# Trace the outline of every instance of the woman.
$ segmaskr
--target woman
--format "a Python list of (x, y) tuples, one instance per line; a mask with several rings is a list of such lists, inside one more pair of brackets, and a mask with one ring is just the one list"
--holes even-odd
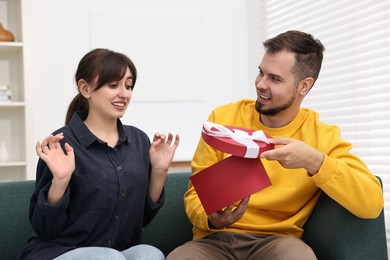
[(36, 187), (31, 199), (29, 214), (34, 232), (20, 255), (21, 259), (164, 259), (164, 255), (156, 248), (146, 245), (139, 245), (142, 227), (151, 221), (165, 201), (163, 188), (167, 172), (179, 142), (179, 136), (155, 133), (152, 144), (144, 132), (135, 127), (122, 125), (120, 119), (124, 114), (130, 101), (137, 76), (136, 68), (130, 59), (123, 54), (104, 49), (95, 49), (84, 56), (80, 61), (75, 77), (79, 93), (70, 104), (66, 118), (66, 125), (36, 144), (36, 152), (40, 158), (37, 166)]

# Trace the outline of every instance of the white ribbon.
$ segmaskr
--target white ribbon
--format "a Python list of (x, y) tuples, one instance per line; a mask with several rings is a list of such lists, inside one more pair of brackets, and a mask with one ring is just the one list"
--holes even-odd
[(229, 138), (245, 146), (246, 146), (246, 152), (244, 156), (246, 158), (258, 158), (260, 148), (254, 141), (254, 140), (263, 142), (269, 144), (269, 142), (263, 131), (259, 130), (252, 133), (251, 135), (244, 131), (237, 129), (231, 130), (222, 125), (210, 122), (205, 122), (203, 125), (203, 132), (208, 135), (218, 137), (224, 137)]

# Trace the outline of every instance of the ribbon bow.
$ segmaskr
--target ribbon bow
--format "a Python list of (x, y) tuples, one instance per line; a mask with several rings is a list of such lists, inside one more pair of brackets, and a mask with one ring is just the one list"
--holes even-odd
[(229, 138), (245, 146), (246, 148), (246, 152), (244, 156), (246, 158), (257, 158), (259, 154), (260, 149), (258, 145), (254, 141), (254, 140), (263, 142), (269, 144), (268, 138), (267, 138), (262, 130), (258, 130), (249, 135), (247, 132), (237, 129), (231, 130), (222, 125), (210, 122), (205, 122), (203, 125), (203, 132), (209, 136), (224, 137)]

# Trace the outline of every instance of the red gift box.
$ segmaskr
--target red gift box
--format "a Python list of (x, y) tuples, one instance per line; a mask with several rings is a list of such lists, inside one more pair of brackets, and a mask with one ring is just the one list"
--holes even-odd
[[(226, 153), (237, 156), (241, 157), (250, 158), (259, 158), (261, 153), (264, 151), (269, 150), (274, 148), (274, 145), (269, 143), (267, 139), (271, 137), (259, 130), (255, 131), (255, 130), (239, 127), (231, 126), (224, 126), (216, 124), (210, 122), (206, 122), (203, 129), (202, 133), (202, 137), (206, 143), (215, 148)], [(253, 144), (257, 145), (255, 146), (251, 146), (250, 143), (252, 140)], [(253, 151), (247, 151), (251, 149)]]
[(192, 183), (198, 195), (205, 210), (208, 215), (255, 193), (271, 185), (269, 178), (259, 158), (260, 154), (264, 151), (275, 148), (273, 144), (266, 143), (270, 137), (266, 135), (261, 131), (256, 131), (244, 128), (231, 126), (223, 126), (209, 122), (205, 122), (202, 137), (206, 143), (215, 148), (231, 155), (225, 159), (205, 169), (190, 177)]

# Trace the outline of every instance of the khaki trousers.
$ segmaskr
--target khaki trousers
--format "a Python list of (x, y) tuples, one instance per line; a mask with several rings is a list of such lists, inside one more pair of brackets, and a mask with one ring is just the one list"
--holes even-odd
[(204, 238), (190, 241), (175, 249), (167, 256), (167, 260), (185, 259), (202, 260), (223, 260), (227, 259), (236, 260), (248, 260), (252, 259), (261, 260), (280, 260), (284, 259), (293, 260), (313, 260), (317, 259), (312, 249), (300, 239), (292, 236), (282, 235), (264, 235), (224, 232), (218, 232)]

